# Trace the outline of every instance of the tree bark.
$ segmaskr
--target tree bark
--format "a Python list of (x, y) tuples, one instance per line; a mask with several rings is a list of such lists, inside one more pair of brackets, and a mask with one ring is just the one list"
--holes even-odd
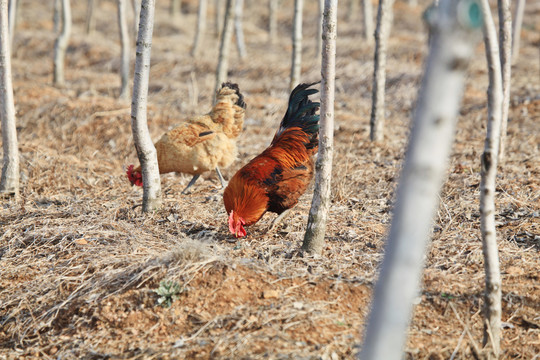
[(60, 14), (62, 6), (62, 0), (54, 0), (53, 5), (53, 31), (56, 35), (59, 32), (60, 28)]
[(363, 38), (367, 41), (365, 42), (369, 44), (373, 43), (374, 32), (373, 21), (373, 9), (371, 0), (362, 0), (363, 26), (364, 24), (363, 31)]
[(512, 23), (510, 5), (509, 0), (498, 0), (499, 32), (499, 42), (500, 58), (502, 73), (503, 98), (502, 103), (501, 134), (498, 158), (499, 163), (504, 162), (506, 143), (509, 109), (511, 85), (511, 75), (512, 29)]
[(53, 82), (55, 86), (63, 86), (65, 83), (64, 69), (65, 55), (69, 40), (71, 32), (72, 22), (70, 4), (70, 0), (62, 0), (62, 26), (61, 31), (55, 42), (54, 53), (54, 63), (53, 65), (54, 69)]
[(299, 84), (301, 75), (302, 49), (302, 22), (303, 4), (303, 0), (295, 0), (294, 5), (293, 32), (292, 30), (292, 59), (290, 81), (290, 92)]
[[(13, 91), (11, 69), (11, 63), (10, 44), (6, 41), (0, 41), (0, 74), (1, 124), (3, 147), (3, 163), (2, 172), (0, 180), (0, 193), (14, 195), (17, 199), (19, 192), (19, 159)], [(7, 39), (9, 35), (8, 5), (7, 0), (0, 0), (0, 39)]]
[(95, 0), (88, 0), (87, 4), (86, 23), (86, 34), (91, 34), (95, 29)]
[(129, 78), (129, 72), (130, 58), (129, 53), (130, 43), (128, 33), (128, 29), (126, 17), (126, 0), (117, 0), (118, 14), (119, 31), (121, 46), (121, 65), (120, 70), (121, 84), (121, 88), (119, 98), (124, 100), (129, 98), (129, 90), (128, 86)]
[(373, 141), (381, 141), (384, 136), (385, 108), (385, 91), (386, 69), (386, 55), (388, 39), (393, 17), (393, 12), (392, 7), (395, 0), (379, 0), (377, 19), (377, 27), (375, 33), (375, 44), (374, 67), (372, 98), (372, 107), (370, 121), (370, 139)]
[(233, 27), (233, 23), (235, 4), (235, 0), (227, 0), (226, 2), (225, 17), (223, 27), (221, 34), (221, 41), (219, 55), (218, 65), (216, 73), (216, 82), (214, 90), (214, 97), (213, 102), (215, 102), (215, 98), (218, 90), (220, 89), (222, 83), (227, 80), (228, 64), (228, 60)]
[(438, 203), (438, 196), (446, 173), (447, 163), (454, 137), (456, 120), (463, 92), (467, 65), (474, 54), (476, 43), (480, 38), (481, 16), (478, 2), (469, 0), (441, 0), (438, 17), (430, 25), (433, 38), (431, 42), (424, 75), (413, 119), (409, 144), (400, 178), (392, 222), (384, 253), (384, 257), (375, 290), (360, 359), (367, 360), (381, 359), (394, 360), (402, 359), (408, 324), (411, 318), (414, 299), (418, 296), (424, 256)]
[(499, 143), (501, 131), (501, 122), (503, 99), (503, 89), (499, 49), (496, 28), (491, 13), (488, 0), (481, 0), (484, 23), (484, 39), (489, 77), (488, 100), (488, 114), (487, 131), (482, 160), (480, 190), (480, 200), (481, 228), (484, 258), (485, 280), (484, 311), (485, 315), (484, 324), (484, 335), (483, 344), (490, 357), (498, 358), (500, 351), (501, 321), (501, 281), (495, 223), (495, 192)]
[(197, 56), (200, 48), (200, 44), (203, 38), (206, 27), (207, 0), (199, 0), (198, 16), (197, 21), (197, 27), (193, 45), (192, 47), (191, 54), (194, 58)]
[(309, 253), (320, 254), (324, 246), (326, 226), (331, 198), (331, 180), (333, 149), (334, 111), (336, 42), (337, 34), (337, 14), (338, 0), (325, 0), (323, 20), (323, 37), (321, 96), (319, 143), (318, 155), (315, 166), (316, 172), (315, 188), (308, 220), (307, 227), (303, 242), (302, 249)]
[(516, 4), (513, 28), (512, 37), (512, 64), (516, 63), (519, 56), (520, 41), (521, 33), (521, 29), (523, 21), (523, 17), (525, 8), (525, 0), (517, 0)]
[(276, 42), (277, 34), (277, 16), (278, 0), (268, 0), (269, 10), (268, 8), (269, 16), (269, 41), (270, 43), (274, 43)]
[(131, 122), (134, 141), (140, 163), (142, 168), (143, 186), (143, 204), (142, 208), (144, 212), (149, 212), (160, 208), (162, 201), (161, 187), (157, 157), (157, 153), (149, 133), (147, 121), (147, 103), (153, 26), (154, 20), (155, 0), (143, 0), (141, 6), (140, 19), (140, 23), (137, 42), (134, 81), (132, 101)]
[(235, 30), (237, 47), (240, 58), (243, 59), (247, 56), (243, 28), (243, 14), (244, 0), (236, 0), (235, 11)]
[(10, 50), (13, 46), (13, 40), (15, 27), (17, 20), (17, 18), (18, 0), (9, 0), (9, 30)]

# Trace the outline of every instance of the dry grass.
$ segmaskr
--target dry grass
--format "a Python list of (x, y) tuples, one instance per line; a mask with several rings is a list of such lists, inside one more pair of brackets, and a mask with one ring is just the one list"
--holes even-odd
[[(122, 168), (136, 161), (129, 120), (130, 104), (117, 101), (119, 56), (114, 1), (99, 1), (97, 31), (89, 38), (84, 33), (85, 2), (74, 3), (74, 32), (67, 56), (66, 89), (51, 87), (52, 29), (50, 9), (40, 2), (25, 0), (14, 45), (13, 69), (23, 176), (21, 202), (3, 200), (0, 210), (0, 359), (40, 358), (85, 359), (125, 358), (316, 359), (352, 358), (361, 337), (378, 264), (382, 258), (384, 240), (407, 139), (409, 121), (421, 75), (426, 39), (419, 17), (421, 10), (398, 1), (388, 64), (387, 138), (384, 143), (372, 144), (368, 139), (372, 61), (371, 49), (360, 41), (360, 22), (345, 22), (345, 10), (340, 13), (333, 201), (323, 257), (309, 258), (298, 254), (310, 204), (310, 191), (277, 230), (267, 232), (274, 215), (268, 215), (249, 230), (249, 237), (234, 242), (228, 234), (220, 190), (214, 173), (197, 183), (191, 196), (179, 196), (189, 176), (170, 174), (162, 177), (165, 200), (163, 209), (146, 217), (140, 214), (141, 189), (129, 187)], [(475, 343), (481, 342), (483, 267), (478, 216), (479, 166), (484, 137), (486, 73), (482, 46), (472, 62), (454, 147), (426, 262), (423, 289), (418, 298), (406, 351), (409, 359), (472, 359)], [(538, 45), (539, 41), (538, 7), (526, 13), (520, 61), (514, 68), (508, 154), (498, 177), (497, 214), (503, 286), (503, 359), (534, 359), (540, 354), (540, 227), (540, 138), (537, 121), (540, 117)], [(149, 124), (153, 139), (185, 117), (209, 109), (218, 46), (209, 29), (200, 60), (188, 57), (196, 18), (196, 1), (185, 1), (182, 21), (169, 18), (165, 4), (158, 4), (153, 50), (149, 102)], [(224, 172), (226, 178), (268, 144), (286, 105), (291, 43), (266, 45), (266, 5), (247, 1), (245, 29), (250, 61), (240, 62), (233, 48), (229, 79), (239, 83), (248, 104), (245, 134), (239, 141), (240, 159)], [(306, 21), (303, 75), (306, 81), (319, 78), (319, 67), (313, 56), (315, 24)], [(158, 305), (155, 291), (163, 279), (176, 281), (184, 290), (169, 309)], [(289, 4), (284, 3), (279, 15), (282, 35), (290, 30)], [(306, 4), (306, 20), (315, 16), (316, 4)]]

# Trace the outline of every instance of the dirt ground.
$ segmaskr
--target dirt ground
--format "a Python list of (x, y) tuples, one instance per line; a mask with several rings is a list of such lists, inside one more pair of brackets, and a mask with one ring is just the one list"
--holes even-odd
[[(41, 1), (22, 0), (13, 49), (13, 72), (22, 176), (21, 201), (2, 200), (0, 211), (0, 359), (351, 359), (358, 350), (391, 215), (390, 211), (407, 141), (408, 129), (426, 54), (426, 32), (420, 17), (427, 1), (411, 7), (404, 0), (395, 3), (395, 21), (389, 46), (387, 81), (387, 133), (383, 143), (371, 143), (368, 138), (373, 59), (372, 46), (362, 41), (360, 11), (349, 13), (347, 1), (340, 4), (338, 36), (335, 150), (332, 204), (323, 256), (309, 259), (299, 253), (311, 200), (311, 188), (277, 230), (267, 231), (275, 215), (269, 214), (249, 229), (247, 238), (236, 241), (229, 235), (219, 182), (213, 173), (206, 174), (190, 195), (180, 195), (191, 176), (174, 174), (163, 175), (164, 207), (150, 216), (141, 214), (142, 189), (129, 186), (124, 169), (137, 161), (130, 128), (130, 102), (118, 101), (120, 53), (114, 0), (98, 1), (95, 32), (85, 34), (86, 1), (72, 1), (74, 25), (66, 60), (66, 87), (52, 87), (53, 30), (51, 5)], [(485, 134), (487, 74), (483, 45), (479, 44), (468, 78), (446, 184), (443, 189), (423, 279), (406, 346), (407, 359), (471, 359), (482, 340), (483, 264), (479, 225), (480, 158)], [(497, 176), (497, 224), (503, 285), (503, 359), (540, 359), (540, 73), (540, 6), (529, 1), (522, 32), (520, 56), (513, 70), (507, 156)], [(183, 2), (183, 13), (175, 19), (168, 14), (168, 1), (157, 3), (148, 108), (149, 127), (154, 140), (184, 118), (210, 110), (218, 47), (214, 31), (214, 2), (209, 2), (207, 30), (199, 59), (189, 55), (195, 29), (197, 1)], [(236, 47), (231, 47), (229, 79), (238, 83), (248, 105), (244, 134), (238, 141), (239, 159), (223, 172), (226, 179), (269, 143), (286, 108), (291, 47), (292, 1), (282, 1), (279, 11), (279, 43), (268, 44), (266, 2), (247, 0), (244, 12), (248, 57), (240, 61)], [(313, 81), (320, 79), (320, 66), (316, 54), (316, 1), (305, 2), (302, 80)], [(178, 283), (180, 292), (170, 308), (159, 305), (157, 290), (162, 279)]]

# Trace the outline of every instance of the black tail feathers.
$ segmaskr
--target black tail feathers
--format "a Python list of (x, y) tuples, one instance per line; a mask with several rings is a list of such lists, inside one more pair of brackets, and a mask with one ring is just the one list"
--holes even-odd
[(246, 108), (246, 104), (244, 101), (244, 97), (241, 93), (239, 89), (239, 87), (236, 83), (226, 82), (224, 83), (222, 83), (222, 88), (226, 87), (235, 91), (238, 96), (238, 101), (237, 99), (236, 105), (237, 105), (245, 109)]

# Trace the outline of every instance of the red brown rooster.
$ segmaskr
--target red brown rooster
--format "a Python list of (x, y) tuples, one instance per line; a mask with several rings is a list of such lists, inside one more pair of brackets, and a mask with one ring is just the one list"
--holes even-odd
[(268, 211), (280, 214), (296, 205), (300, 197), (306, 190), (314, 175), (314, 160), (313, 156), (318, 150), (319, 115), (316, 114), (320, 104), (310, 100), (309, 96), (318, 92), (318, 90), (309, 88), (316, 83), (298, 85), (291, 93), (287, 111), (269, 147), (243, 167), (233, 176), (224, 192), (224, 203), (229, 219), (229, 231), (237, 237), (241, 237), (247, 235), (244, 227), (255, 223)]

